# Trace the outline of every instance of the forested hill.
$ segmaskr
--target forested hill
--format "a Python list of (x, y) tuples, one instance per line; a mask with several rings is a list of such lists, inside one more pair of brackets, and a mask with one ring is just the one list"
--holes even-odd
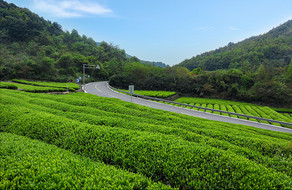
[(230, 43), (226, 46), (222, 48), (217, 49), (213, 51), (207, 52), (197, 56), (190, 59), (185, 60), (178, 65), (183, 66), (191, 70), (195, 68), (201, 67), (202, 69), (211, 71), (221, 69), (229, 69), (234, 68), (239, 69), (243, 71), (256, 71), (258, 67), (262, 64), (269, 67), (282, 67), (287, 65), (291, 62), (292, 54), (292, 20), (290, 20), (285, 23), (271, 30), (267, 33), (262, 35), (250, 38), (236, 44)]
[[(158, 67), (165, 68), (170, 66), (162, 62), (156, 62), (150, 61), (140, 60), (142, 64), (155, 66)], [(129, 58), (134, 57), (128, 54), (125, 55)]]
[(127, 58), (125, 51), (112, 44), (101, 42), (98, 46), (93, 39), (84, 35), (79, 35), (77, 30), (67, 31), (63, 31), (61, 25), (55, 22), (48, 21), (25, 8), (20, 8), (13, 4), (0, 0), (0, 80), (6, 80), (14, 78), (19, 78), (43, 80), (62, 81), (76, 81), (77, 77), (82, 76), (82, 68), (83, 64), (100, 65), (101, 70), (89, 69), (85, 72), (91, 76), (88, 80), (109, 79), (109, 77), (120, 73), (125, 65), (135, 62), (142, 65), (140, 59)]

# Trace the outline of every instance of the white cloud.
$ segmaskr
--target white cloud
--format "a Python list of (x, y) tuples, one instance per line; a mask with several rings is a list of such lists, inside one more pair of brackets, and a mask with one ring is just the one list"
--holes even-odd
[(230, 30), (235, 31), (239, 31), (241, 29), (231, 26), (227, 28)]
[(111, 11), (113, 10), (104, 7), (95, 2), (86, 1), (72, 0), (34, 0), (34, 8), (40, 11), (48, 13), (56, 17), (80, 17), (90, 15), (107, 15), (113, 12)]

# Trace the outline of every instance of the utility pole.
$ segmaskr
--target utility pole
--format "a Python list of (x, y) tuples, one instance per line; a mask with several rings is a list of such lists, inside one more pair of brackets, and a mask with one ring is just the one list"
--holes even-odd
[(85, 69), (87, 68), (91, 68), (100, 69), (100, 66), (99, 65), (95, 65), (83, 64), (83, 87), (85, 87)]

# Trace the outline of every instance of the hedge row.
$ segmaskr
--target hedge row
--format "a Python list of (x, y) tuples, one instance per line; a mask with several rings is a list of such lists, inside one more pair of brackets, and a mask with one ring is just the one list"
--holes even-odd
[[(170, 126), (153, 124), (151, 122), (145, 123), (137, 122), (135, 117), (125, 119), (121, 116), (109, 116), (91, 109), (87, 110), (86, 107), (82, 107), (75, 111), (68, 105), (54, 101), (45, 99), (38, 100), (25, 97), (18, 98), (2, 95), (5, 100), (2, 104), (10, 104), (17, 105), (19, 104), (28, 108), (53, 114), (94, 125), (104, 125), (112, 127), (124, 128), (133, 130), (154, 132), (181, 137), (185, 140), (192, 142), (206, 143), (210, 146), (223, 150), (229, 150), (237, 154), (245, 157), (260, 164), (276, 169), (278, 171), (284, 172), (288, 175), (292, 177), (292, 172), (290, 168), (292, 168), (292, 162), (283, 162), (283, 159), (289, 157), (291, 152), (285, 150), (284, 146), (282, 150), (274, 146), (273, 149), (278, 150), (277, 155), (282, 155), (283, 158), (279, 157), (270, 149), (265, 148), (263, 152), (247, 147), (242, 147), (224, 140), (216, 139), (189, 131), (183, 128), (175, 128)], [(261, 141), (256, 143), (257, 144), (261, 143), (267, 145), (268, 142)], [(250, 143), (245, 139), (241, 139), (242, 142)], [(52, 109), (52, 105), (54, 105)]]
[[(145, 96), (160, 98), (166, 98), (172, 96), (176, 94), (176, 92), (170, 91), (155, 91), (139, 90), (134, 90), (134, 94)], [(129, 90), (123, 89), (120, 90), (124, 91), (126, 91), (125, 92), (123, 92), (115, 90), (118, 92), (123, 94), (127, 94), (129, 93), (124, 93), (127, 92), (129, 92)]]
[(145, 177), (118, 169), (112, 166), (108, 166), (100, 162), (95, 162), (87, 158), (76, 155), (70, 152), (39, 141), (7, 133), (0, 133), (0, 159), (1, 167), (0, 174), (1, 178), (0, 183), (0, 189), (169, 189), (171, 188), (159, 183), (155, 183)]
[[(232, 112), (242, 114), (259, 117), (270, 119), (292, 123), (292, 119), (274, 111), (272, 108), (259, 106), (253, 104), (247, 103), (238, 102), (223, 100), (218, 99), (196, 98), (187, 97), (183, 97), (176, 100), (176, 102), (178, 102), (188, 104), (195, 104), (201, 107), (206, 107), (206, 105), (208, 105), (207, 107), (213, 107), (210, 105), (220, 105), (220, 110)], [(281, 126), (280, 124), (276, 123), (272, 123), (270, 124)], [(239, 118), (243, 119), (247, 119), (248, 118), (242, 117)], [(269, 124), (268, 122), (264, 121), (261, 122)], [(236, 117), (238, 116), (231, 115), (231, 117)], [(249, 120), (256, 121), (258, 120), (252, 119)], [(222, 115), (226, 115), (227, 117), (227, 114), (222, 113)], [(287, 127), (291, 128), (291, 126), (284, 126)]]
[(12, 83), (8, 84), (8, 82), (0, 82), (0, 88), (18, 89), (28, 92), (34, 92), (38, 93), (43, 92), (64, 92), (68, 90), (65, 88), (49, 87), (38, 86), (22, 84), (16, 83)]
[(7, 82), (0, 82), (0, 88), (14, 89), (17, 89), (17, 86), (15, 84)]
[(1, 130), (27, 136), (32, 138), (39, 139), (69, 150), (75, 153), (87, 156), (93, 159), (100, 160), (107, 164), (112, 164), (136, 173), (140, 173), (152, 178), (153, 180), (162, 182), (173, 187), (178, 187), (182, 189), (225, 188), (241, 189), (252, 188), (264, 188), (268, 189), (273, 188), (292, 188), (291, 178), (286, 175), (258, 164), (243, 157), (237, 155), (230, 151), (224, 151), (208, 146), (204, 143), (195, 143), (186, 141), (176, 136), (110, 127), (85, 124), (74, 120), (14, 105), (2, 105), (1, 118), (6, 118), (1, 123)]
[[(9, 96), (28, 101), (31, 103), (47, 107), (61, 110), (64, 112), (71, 112), (84, 113), (97, 116), (106, 116), (110, 118), (122, 118), (126, 120), (133, 120), (140, 123), (159, 125), (163, 125), (174, 128), (180, 129), (184, 129), (188, 131), (220, 140), (225, 140), (231, 143), (259, 151), (263, 154), (267, 155), (269, 154), (273, 155), (278, 153), (281, 155), (281, 151), (286, 145), (286, 141), (292, 141), (291, 134), (279, 133), (271, 131), (245, 126), (224, 123), (196, 118), (185, 115), (162, 111), (121, 101), (117, 99), (110, 99), (82, 93), (70, 94), (63, 96), (59, 96), (47, 94), (37, 94), (6, 90), (2, 90), (2, 95), (6, 94)], [(7, 100), (8, 104), (11, 100)]]
[(180, 98), (179, 98), (175, 101), (177, 102), (184, 103), (188, 103), (186, 104), (192, 103), (197, 104), (195, 103), (204, 104), (214, 104), (231, 105), (254, 105), (252, 104), (243, 102), (239, 102), (227, 100), (217, 99), (202, 98), (188, 97), (182, 97)]
[[(176, 94), (176, 92), (170, 91), (151, 91), (139, 90), (135, 90), (134, 93), (140, 95), (154, 97), (162, 98), (166, 98), (170, 96), (172, 96)], [(126, 91), (128, 91), (127, 89)]]
[(74, 91), (80, 89), (79, 85), (75, 83), (66, 83), (50, 82), (33, 81), (22, 80), (20, 79), (13, 79), (12, 81), (23, 84), (26, 84), (38, 86), (48, 87), (65, 88), (67, 89), (67, 86), (70, 91)]

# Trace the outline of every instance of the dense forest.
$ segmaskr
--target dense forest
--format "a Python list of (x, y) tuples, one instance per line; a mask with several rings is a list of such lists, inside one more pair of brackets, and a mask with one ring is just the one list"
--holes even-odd
[(111, 85), (123, 88), (127, 88), (129, 84), (135, 84), (135, 89), (150, 90), (165, 90), (176, 91), (179, 95), (228, 99), (252, 102), (280, 107), (292, 107), (292, 63), (291, 58), (292, 32), (292, 20), (260, 36), (251, 38), (237, 44), (232, 44), (214, 51), (206, 53), (189, 60), (205, 60), (206, 64), (201, 63), (191, 67), (186, 61), (176, 66), (164, 68), (154, 66), (150, 63), (144, 63), (134, 56), (129, 58), (124, 50), (115, 45), (102, 42), (98, 45), (93, 39), (84, 35), (79, 35), (77, 30), (63, 31), (62, 27), (56, 22), (47, 21), (25, 8), (19, 8), (13, 4), (9, 4), (4, 1), (0, 0), (0, 81), (16, 78), (53, 81), (75, 82), (78, 77), (82, 75), (82, 64), (99, 65), (101, 69), (87, 69), (85, 73), (91, 76), (85, 80), (89, 82), (99, 80), (109, 80)]
[(118, 75), (115, 75), (110, 78), (110, 84), (122, 88), (127, 88), (127, 84), (134, 84), (136, 89), (154, 90), (169, 90), (179, 92), (179, 94), (185, 96), (202, 97), (217, 98), (235, 100), (250, 102), (278, 107), (292, 107), (292, 63), (287, 69), (279, 68), (274, 68), (272, 69), (261, 65), (256, 72), (252, 74), (245, 74), (241, 71), (237, 69), (210, 71), (212, 72), (204, 71), (200, 68), (189, 71), (186, 67), (176, 66), (163, 69), (152, 68), (133, 63), (135, 64), (129, 65)]
[(247, 72), (253, 72), (257, 70), (260, 66), (262, 64), (267, 67), (283, 67), (288, 65), (291, 63), (292, 55), (292, 20), (290, 20), (285, 23), (269, 31), (268, 33), (247, 39), (235, 44), (231, 42), (226, 46), (222, 48), (217, 49), (213, 51), (207, 52), (192, 58), (191, 59), (187, 59), (180, 63), (179, 65), (187, 68), (191, 70), (200, 67), (205, 70), (210, 71), (221, 69), (239, 69), (246, 73)]
[[(76, 81), (77, 77), (82, 75), (82, 68), (83, 64), (100, 65), (101, 70), (87, 70), (86, 72), (92, 76), (91, 80), (101, 79), (106, 80), (111, 76), (119, 73), (123, 66), (133, 61), (140, 63), (142, 62), (136, 57), (127, 58), (125, 51), (114, 45), (103, 42), (97, 44), (93, 39), (84, 35), (79, 35), (77, 30), (67, 31), (63, 31), (61, 26), (55, 22), (47, 21), (27, 9), (18, 7), (11, 3), (0, 0), (0, 73), (0, 80), (7, 80), (13, 78), (19, 78), (45, 80), (60, 81)], [(149, 62), (144, 64), (152, 65)]]

